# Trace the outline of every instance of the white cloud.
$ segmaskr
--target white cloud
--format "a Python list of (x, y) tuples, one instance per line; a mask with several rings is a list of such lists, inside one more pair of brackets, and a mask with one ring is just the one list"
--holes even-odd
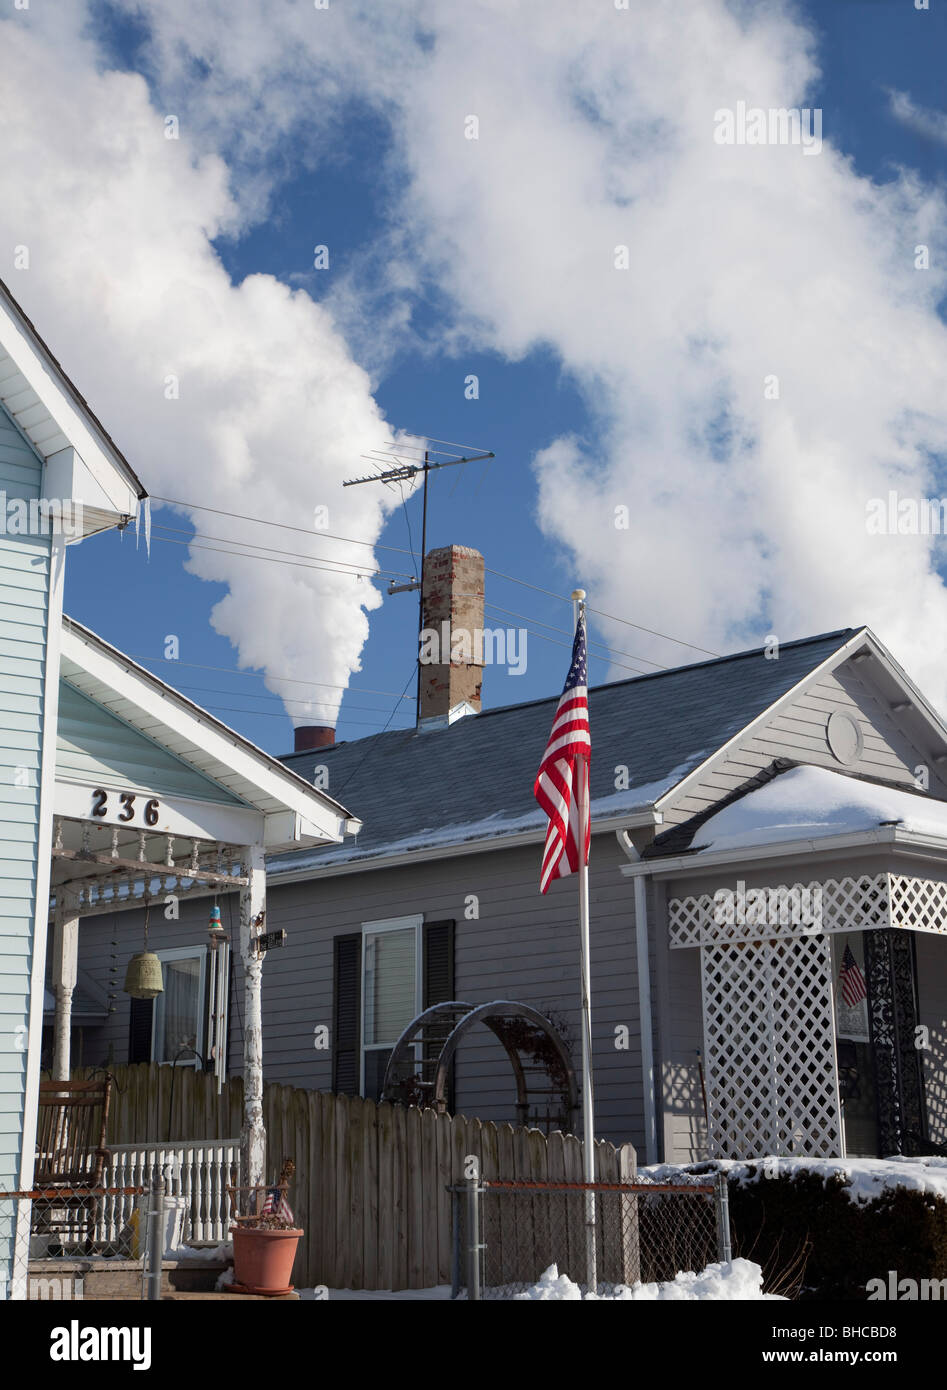
[[(785, 638), (867, 620), (938, 702), (947, 704), (939, 635), (947, 629), (947, 595), (935, 567), (941, 540), (868, 535), (865, 503), (895, 486), (901, 496), (932, 494), (946, 443), (947, 343), (937, 308), (947, 286), (937, 235), (945, 214), (942, 196), (908, 172), (881, 186), (857, 175), (826, 122), (817, 158), (797, 147), (715, 145), (715, 113), (723, 108), (819, 106), (815, 37), (780, 5), (728, 7), (720, 0), (678, 0), (625, 10), (553, 0), (542, 7), (506, 0), (460, 5), (280, 6), (279, 18), (212, 0), (200, 6), (128, 0), (156, 26), (147, 70), (160, 95), (151, 111), (143, 85), (77, 68), (62, 77), (72, 99), (21, 140), (17, 201), (53, 239), (47, 252), (61, 277), (75, 344), (98, 295), (122, 337), (102, 346), (102, 383), (133, 365), (147, 384), (183, 355), (203, 398), (188, 427), (200, 444), (176, 459), (154, 450), (159, 477), (191, 478), (206, 449), (225, 483), (281, 458), (276, 506), (292, 512), (297, 489), (309, 505), (313, 438), (332, 486), (378, 421), (368, 388), (322, 310), (263, 278), (232, 290), (206, 244), (215, 227), (260, 215), (292, 151), (319, 165), (352, 99), (370, 103), (391, 122), (395, 155), (377, 174), (393, 210), (389, 242), (371, 248), (376, 262), (399, 256), (382, 301), (368, 275), (349, 280), (337, 307), (398, 316), (425, 278), (454, 301), (443, 339), (457, 351), (491, 348), (512, 358), (548, 346), (588, 399), (599, 437), (556, 440), (535, 456), (539, 517), (599, 606), (720, 651), (760, 640), (764, 624)], [(78, 177), (71, 177), (56, 134), (70, 110), (103, 104), (106, 89), (127, 104), (139, 143), (162, 105), (177, 104), (194, 144), (126, 157), (117, 131), (92, 127), (96, 150), (76, 134)], [(295, 623), (278, 621), (272, 591), (263, 607), (239, 586), (221, 614), (249, 660), (294, 639)], [(363, 634), (343, 582), (303, 641), (341, 637), (335, 669), (352, 669)], [(164, 405), (142, 405), (142, 389), (121, 418), (147, 439)], [(49, 188), (19, 189), (46, 144), (54, 150)], [(680, 650), (636, 636), (637, 650), (660, 661), (680, 660)], [(369, 534), (375, 513), (344, 516), (343, 533)], [(107, 183), (100, 208), (95, 185), (113, 164), (126, 172)], [(914, 270), (917, 245), (931, 245), (931, 270)], [(228, 203), (221, 154), (230, 161), (236, 207)], [(630, 507), (630, 530), (612, 525), (617, 505)], [(40, 323), (63, 312), (50, 289)], [(615, 247), (629, 246), (629, 270), (614, 269)], [(149, 263), (144, 304), (130, 293)], [(479, 140), (463, 137), (468, 115), (479, 117)], [(332, 380), (331, 402), (313, 406), (313, 394)], [(778, 377), (779, 399), (764, 399), (766, 378)], [(146, 203), (140, 221), (127, 206), (139, 196)], [(21, 96), (29, 107), (30, 79), (19, 73)], [(82, 255), (58, 244), (78, 234)], [(198, 165), (167, 172), (168, 157)]]
[(895, 89), (888, 89), (889, 105), (892, 115), (903, 124), (917, 133), (941, 143), (947, 144), (947, 114), (917, 105), (906, 92)]
[[(0, 254), (10, 264), (14, 245), (29, 246), (30, 269), (4, 272), (13, 291), (153, 492), (303, 527), (312, 525), (315, 506), (327, 505), (329, 532), (376, 539), (391, 498), (380, 489), (341, 489), (361, 454), (390, 436), (364, 371), (354, 362), (327, 309), (269, 276), (255, 274), (234, 287), (210, 244), (221, 231), (245, 226), (245, 215), (231, 197), (228, 169), (213, 147), (195, 140), (182, 116), (180, 140), (165, 139), (163, 117), (142, 77), (103, 69), (96, 48), (56, 12), (44, 26), (11, 18), (0, 25), (0, 60), (5, 92), (3, 123), (4, 196), (0, 204)], [(283, 676), (345, 686), (368, 634), (367, 612), (382, 603), (379, 590), (355, 575), (232, 557), (194, 547), (187, 564), (195, 574), (227, 584), (229, 593), (212, 608), (211, 622), (237, 646), (240, 663)], [(312, 538), (197, 513), (193, 517), (203, 533), (324, 557), (371, 570), (372, 550), (329, 541), (314, 528)], [(269, 676), (269, 688), (292, 699), (296, 722), (334, 722), (339, 696), (325, 690), (307, 713), (298, 703), (304, 688)], [(177, 377), (179, 398), (166, 398), (166, 381)]]

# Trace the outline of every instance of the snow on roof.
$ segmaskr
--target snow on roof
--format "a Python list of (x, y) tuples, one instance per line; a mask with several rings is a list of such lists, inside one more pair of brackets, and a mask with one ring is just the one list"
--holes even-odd
[(878, 829), (879, 825), (894, 822), (905, 831), (947, 839), (947, 803), (918, 792), (894, 789), (822, 768), (806, 766), (793, 769), (729, 805), (707, 820), (694, 835), (694, 849), (715, 851)]
[[(364, 825), (357, 838), (323, 851), (299, 851), (269, 860), (269, 874), (303, 872), (398, 853), (543, 830), (545, 822), (533, 798), (533, 784), (560, 696), (473, 714), (439, 730), (392, 729), (356, 741), (285, 755), (282, 762), (351, 806)], [(779, 662), (768, 660), (760, 649), (591, 688), (589, 697), (592, 733), (591, 788), (593, 822), (631, 813), (655, 803), (766, 710), (851, 642), (853, 628), (781, 646)]]
[[(548, 823), (545, 813), (537, 806), (518, 817), (501, 810), (468, 822), (455, 822), (440, 826), (428, 825), (419, 827), (412, 833), (389, 839), (381, 837), (367, 848), (360, 842), (361, 836), (355, 836), (339, 847), (318, 847), (310, 851), (296, 851), (272, 857), (268, 862), (268, 873), (273, 878), (286, 869), (297, 871), (326, 864), (334, 864), (419, 850), (496, 839), (533, 831), (542, 836)], [(648, 808), (658, 796), (679, 780), (690, 767), (688, 762), (674, 769), (659, 781), (593, 798), (591, 805), (592, 825), (616, 815), (629, 814)]]

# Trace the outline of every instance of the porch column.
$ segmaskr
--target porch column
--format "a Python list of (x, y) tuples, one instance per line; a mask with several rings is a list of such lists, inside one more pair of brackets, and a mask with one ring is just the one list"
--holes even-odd
[(71, 1064), (71, 1018), (72, 998), (77, 976), (78, 936), (79, 918), (71, 901), (66, 899), (56, 907), (54, 923), (52, 981), (55, 997), (54, 1041), (52, 1074), (54, 1080), (69, 1080)]
[(265, 867), (263, 846), (248, 847), (245, 870), (248, 883), (240, 889), (240, 947), (244, 971), (244, 1118), (241, 1136), (243, 1183), (252, 1187), (265, 1182), (266, 1139), (263, 1119), (262, 1006), (262, 953), (258, 954), (254, 946), (255, 939), (262, 932), (265, 918)]

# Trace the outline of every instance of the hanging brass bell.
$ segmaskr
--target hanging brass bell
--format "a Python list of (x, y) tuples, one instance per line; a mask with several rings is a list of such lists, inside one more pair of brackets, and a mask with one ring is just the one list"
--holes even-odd
[(163, 992), (163, 979), (160, 959), (154, 953), (145, 951), (134, 955), (129, 962), (123, 987), (125, 992), (134, 998), (151, 999)]

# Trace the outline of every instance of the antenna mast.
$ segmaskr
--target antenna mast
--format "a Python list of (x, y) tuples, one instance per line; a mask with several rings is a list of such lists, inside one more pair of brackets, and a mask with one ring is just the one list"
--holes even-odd
[[(377, 467), (395, 460), (397, 465), (371, 475), (343, 481), (345, 487), (372, 482), (390, 484), (414, 480), (418, 474), (423, 474), (422, 529), (420, 577), (405, 584), (389, 583), (388, 594), (418, 590), (419, 595), (416, 706), (416, 728), (420, 721), (421, 685), (420, 646), (424, 623), (423, 604), (424, 569), (425, 564), (429, 474), (434, 470), (484, 460), (492, 460), (496, 455), (491, 451), (472, 452), (473, 446), (466, 446), (446, 441), (427, 439), (427, 447), (422, 450), (389, 442), (389, 454), (374, 450), (362, 457)], [(421, 462), (403, 459), (396, 450), (406, 453), (417, 452), (423, 455)]]

